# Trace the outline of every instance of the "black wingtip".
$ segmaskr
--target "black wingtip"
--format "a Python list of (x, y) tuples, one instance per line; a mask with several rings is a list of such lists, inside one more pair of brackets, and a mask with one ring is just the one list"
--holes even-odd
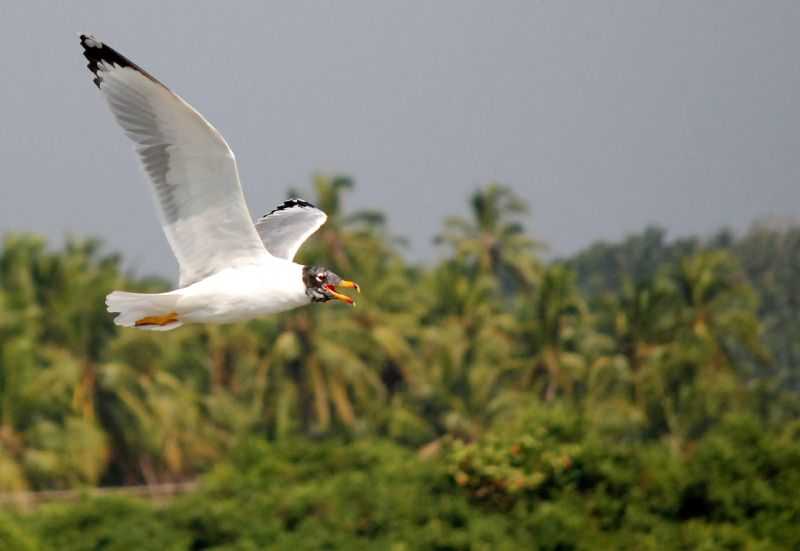
[(102, 77), (98, 74), (100, 70), (98, 66), (99, 62), (103, 59), (101, 52), (103, 47), (102, 43), (96, 40), (92, 35), (80, 34), (80, 42), (83, 49), (83, 55), (89, 62), (87, 66), (94, 76), (93, 83), (99, 88), (102, 81)]
[(159, 82), (155, 78), (112, 48), (97, 39), (93, 35), (79, 34), (80, 42), (83, 48), (83, 55), (89, 62), (87, 66), (94, 76), (93, 82), (99, 89), (103, 80), (102, 73), (105, 69), (104, 65), (111, 65), (121, 67), (128, 67), (137, 71), (154, 82)]
[(316, 206), (309, 202), (299, 198), (293, 198), (285, 201), (264, 216), (268, 216), (277, 212), (292, 208), (298, 207), (303, 208), (317, 208)]

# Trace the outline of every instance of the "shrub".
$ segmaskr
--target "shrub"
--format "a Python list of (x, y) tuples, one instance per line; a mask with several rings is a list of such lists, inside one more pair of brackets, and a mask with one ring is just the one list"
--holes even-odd
[(75, 551), (120, 551), (156, 549), (162, 551), (180, 551), (188, 549), (189, 535), (165, 521), (160, 511), (153, 507), (132, 499), (103, 497), (105, 498), (88, 498), (76, 504), (46, 506), (34, 515), (32, 526), (38, 534), (45, 549), (53, 549)]

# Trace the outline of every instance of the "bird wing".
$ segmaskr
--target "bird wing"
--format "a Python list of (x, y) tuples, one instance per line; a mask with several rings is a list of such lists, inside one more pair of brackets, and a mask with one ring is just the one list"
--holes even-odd
[(204, 117), (155, 78), (108, 46), (91, 36), (81, 35), (80, 40), (96, 84), (106, 99), (116, 120), (135, 144), (142, 165), (152, 184), (163, 228), (180, 268), (180, 286), (188, 285), (225, 268), (249, 263), (268, 254), (255, 230), (241, 189), (234, 155), (222, 136)]
[(303, 243), (326, 222), (327, 216), (324, 212), (313, 205), (301, 199), (291, 199), (286, 201), (267, 214), (258, 219), (255, 226), (268, 252), (276, 257), (292, 260)]

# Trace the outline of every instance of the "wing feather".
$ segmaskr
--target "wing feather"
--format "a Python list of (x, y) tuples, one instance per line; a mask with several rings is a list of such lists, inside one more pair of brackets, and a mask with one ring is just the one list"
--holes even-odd
[(276, 257), (292, 260), (303, 243), (327, 221), (327, 215), (310, 203), (301, 199), (289, 199), (258, 220), (255, 227), (269, 253)]
[(80, 35), (81, 43), (95, 82), (107, 101), (117, 121), (134, 144), (144, 170), (151, 182), (165, 234), (178, 261), (180, 270), (180, 285), (185, 286), (225, 268), (251, 262), (268, 254), (255, 230), (241, 189), (234, 155), (220, 133), (199, 113), (186, 102), (145, 71), (105, 44), (90, 36)]

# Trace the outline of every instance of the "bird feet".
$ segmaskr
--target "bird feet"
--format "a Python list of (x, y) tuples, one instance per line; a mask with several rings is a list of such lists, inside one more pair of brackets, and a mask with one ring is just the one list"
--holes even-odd
[(178, 314), (175, 312), (171, 312), (167, 314), (162, 316), (148, 316), (136, 321), (135, 324), (136, 327), (145, 326), (150, 326), (154, 325), (159, 326), (164, 326), (178, 321)]

